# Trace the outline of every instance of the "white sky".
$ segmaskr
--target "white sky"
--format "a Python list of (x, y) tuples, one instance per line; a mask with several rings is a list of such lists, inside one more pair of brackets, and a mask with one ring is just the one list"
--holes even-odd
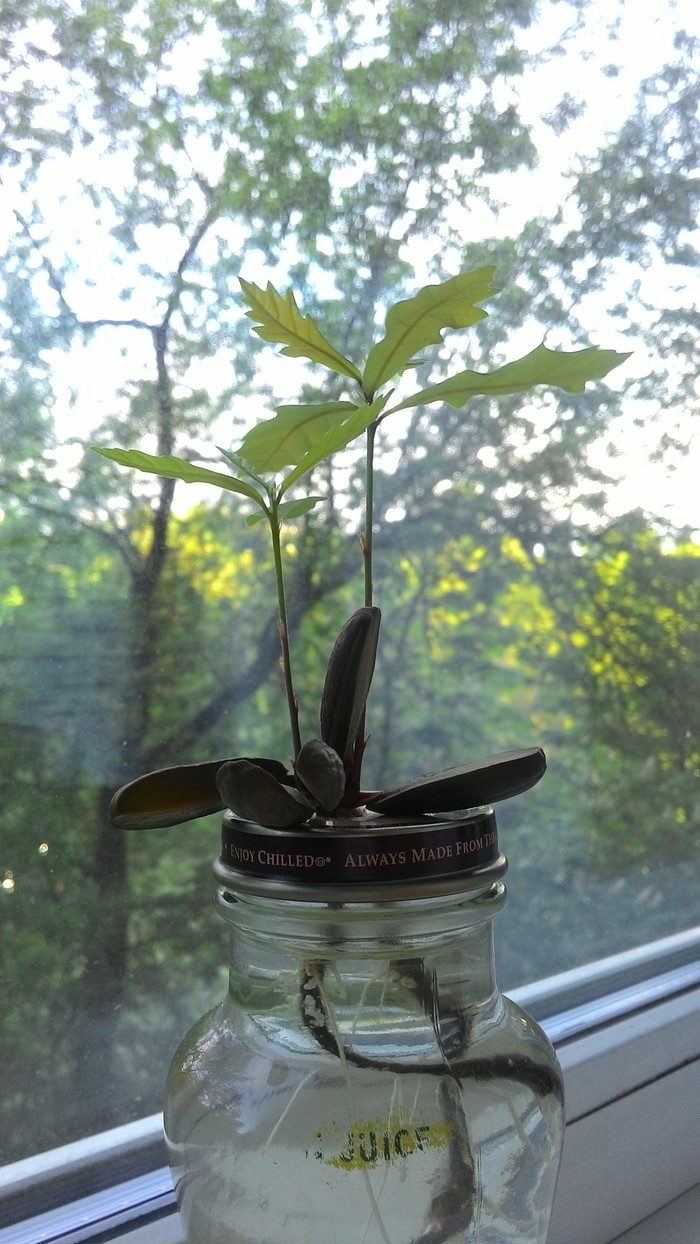
[[(617, 40), (611, 41), (604, 32), (619, 8), (608, 0), (594, 0), (584, 30), (567, 53), (544, 64), (524, 80), (519, 102), (527, 121), (554, 107), (565, 91), (586, 100), (586, 114), (558, 139), (547, 127), (537, 128), (540, 167), (534, 174), (501, 176), (496, 192), (511, 205), (501, 213), (496, 227), (507, 233), (538, 211), (551, 212), (567, 195), (564, 171), (575, 154), (595, 150), (626, 116), (637, 82), (673, 57), (673, 33), (679, 27), (700, 37), (700, 5), (694, 0), (627, 0)], [(102, 330), (80, 355), (56, 356), (57, 420), (62, 432), (86, 439), (103, 418), (115, 411), (115, 392), (121, 380), (151, 369), (151, 354), (146, 336), (127, 330)], [(648, 502), (649, 508), (700, 530), (699, 445), (672, 472), (650, 462), (650, 451), (658, 437), (658, 427), (639, 430), (630, 423), (615, 434), (623, 456), (611, 464), (602, 444), (594, 456), (598, 465), (620, 473), (621, 483), (611, 499), (611, 510), (618, 512)], [(127, 309), (117, 296), (119, 283), (129, 278), (124, 271), (112, 274), (104, 248), (104, 232), (90, 227), (84, 208), (80, 212), (80, 234), (75, 238), (76, 203), (68, 193), (62, 202), (57, 196), (50, 222), (57, 254), (66, 245), (79, 259), (87, 255), (94, 287), (75, 286), (74, 301), (81, 317), (130, 314), (152, 319), (152, 292), (147, 281), (138, 281), (136, 297)], [(557, 41), (567, 6), (555, 5), (541, 26), (523, 33), (522, 42), (534, 52)], [(591, 336), (602, 345), (623, 350), (631, 348), (615, 323), (607, 320), (604, 299), (592, 306)], [(153, 232), (149, 240), (149, 260), (155, 267), (161, 259), (167, 270), (172, 261), (172, 240), (165, 229)], [(217, 384), (231, 381), (226, 359), (194, 367), (192, 380)], [(463, 223), (472, 235), (495, 232), (493, 217), (472, 207)], [(0, 203), (0, 231), (12, 227), (12, 193)], [(289, 399), (289, 360), (285, 359), (280, 374), (279, 401)], [(87, 153), (84, 168), (72, 167), (73, 179), (92, 174), (94, 155)], [(607, 61), (624, 66), (618, 77), (605, 77), (600, 70)], [(641, 353), (625, 367), (647, 371), (648, 359)], [(244, 276), (264, 283), (269, 274), (247, 266)], [(76, 403), (69, 407), (66, 393), (79, 374)], [(662, 298), (667, 274), (656, 271), (647, 278), (656, 281)], [(194, 498), (191, 490), (182, 489), (181, 505), (189, 505)], [(242, 401), (237, 408), (244, 416), (252, 410), (252, 403)], [(105, 292), (114, 291), (113, 308), (106, 306)], [(57, 166), (54, 176), (65, 176)], [(111, 176), (120, 175), (112, 165)]]

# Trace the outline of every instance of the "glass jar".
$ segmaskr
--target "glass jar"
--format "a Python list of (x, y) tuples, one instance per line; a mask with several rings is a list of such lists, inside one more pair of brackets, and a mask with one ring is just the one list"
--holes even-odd
[(546, 1243), (563, 1135), (561, 1075), (550, 1042), (534, 1021), (498, 991), (494, 975), (492, 920), (505, 900), (505, 859), (498, 852), (493, 812), (484, 809), (460, 819), (422, 818), (419, 823), (330, 830), (310, 836), (263, 829), (226, 818), (222, 856), (217, 866), (220, 910), (232, 928), (229, 996), (190, 1030), (174, 1056), (167, 1085), (164, 1130), (188, 1244), (387, 1244)]

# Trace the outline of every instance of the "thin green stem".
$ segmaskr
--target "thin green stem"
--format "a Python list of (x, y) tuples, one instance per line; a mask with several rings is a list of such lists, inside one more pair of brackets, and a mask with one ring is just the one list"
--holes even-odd
[(278, 624), (282, 654), (282, 670), (291, 728), (294, 760), (296, 760), (301, 747), (298, 711), (298, 703), (294, 690), (293, 683), (289, 642), (288, 625), (281, 546), (281, 526), (276, 502), (271, 509), (267, 510), (270, 527), (278, 605)]
[(364, 603), (366, 607), (371, 607), (373, 603), (373, 534), (374, 512), (374, 449), (376, 433), (378, 422), (374, 421), (367, 429), (366, 446), (365, 492), (365, 529), (362, 544), (364, 563)]

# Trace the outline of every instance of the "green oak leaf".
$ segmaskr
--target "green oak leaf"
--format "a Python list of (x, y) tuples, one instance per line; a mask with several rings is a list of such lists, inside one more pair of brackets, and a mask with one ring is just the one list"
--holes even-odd
[(218, 451), (227, 462), (234, 467), (236, 471), (240, 473), (260, 486), (261, 491), (267, 491), (268, 484), (246, 459), (241, 452), (236, 453), (224, 450), (221, 446), (217, 446)]
[(316, 504), (325, 499), (319, 495), (315, 495), (284, 502), (278, 507), (278, 512), (280, 519), (284, 520), (293, 519), (304, 515), (312, 510)]
[(301, 313), (290, 289), (283, 297), (269, 282), (266, 289), (239, 278), (239, 283), (246, 303), (250, 309), (245, 314), (256, 323), (255, 331), (263, 340), (284, 346), (282, 353), (294, 357), (304, 357), (325, 367), (360, 383), (361, 375), (357, 368), (328, 341), (312, 317)]
[[(277, 508), (277, 515), (281, 521), (287, 521), (304, 515), (312, 510), (316, 504), (325, 498), (319, 496), (310, 496), (281, 503)], [(247, 517), (245, 521), (247, 525), (252, 527), (263, 521), (265, 515), (259, 512), (255, 512)]]
[(560, 388), (572, 393), (584, 392), (586, 382), (601, 379), (627, 359), (629, 354), (593, 347), (571, 352), (552, 351), (542, 343), (526, 356), (489, 373), (482, 373), (466, 370), (410, 396), (386, 414), (390, 414), (401, 410), (434, 402), (445, 402), (458, 409), (475, 395), (500, 396), (525, 392), (538, 385), (546, 385)]
[(119, 464), (161, 477), (180, 480), (186, 483), (204, 483), (247, 496), (258, 504), (263, 504), (260, 494), (252, 485), (235, 477), (194, 465), (184, 460), (171, 456), (157, 456), (134, 450), (108, 449), (96, 446), (91, 447), (102, 456)]
[(412, 361), (416, 353), (427, 346), (442, 343), (442, 330), (447, 328), (458, 329), (469, 327), (486, 317), (487, 313), (475, 305), (498, 292), (492, 283), (494, 267), (485, 267), (469, 273), (461, 274), (438, 285), (430, 285), (423, 288), (413, 297), (394, 305), (387, 314), (385, 337), (373, 347), (368, 358), (362, 381), (365, 393), (372, 394), (387, 381), (404, 370)]
[(304, 405), (285, 405), (278, 407), (275, 416), (256, 425), (246, 434), (241, 445), (241, 453), (255, 471), (276, 473), (286, 466), (296, 466), (326, 432), (337, 427), (357, 408), (357, 404), (347, 401)]
[(341, 423), (331, 427), (308, 451), (280, 485), (280, 496), (284, 493), (304, 475), (314, 467), (348, 445), (368, 428), (382, 412), (391, 395), (390, 391), (370, 404), (355, 407), (349, 417)]

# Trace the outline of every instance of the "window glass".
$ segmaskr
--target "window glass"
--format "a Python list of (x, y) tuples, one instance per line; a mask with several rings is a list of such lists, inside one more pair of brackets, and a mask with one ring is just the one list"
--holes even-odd
[[(0, 300), (0, 680), (1, 1160), (13, 1160), (158, 1110), (165, 1068), (180, 1034), (224, 989), (225, 944), (211, 901), (219, 819), (129, 836), (108, 826), (109, 799), (120, 784), (156, 767), (240, 755), (288, 758), (290, 743), (280, 672), (271, 551), (264, 526), (247, 526), (247, 498), (124, 471), (89, 448), (93, 444), (177, 455), (221, 471), (252, 421), (285, 402), (347, 399), (348, 389), (254, 336), (237, 279), (290, 288), (345, 355), (363, 360), (391, 303), (461, 271), (494, 265), (499, 288), (485, 318), (417, 359), (416, 382), (428, 386), (456, 367), (490, 371), (537, 348), (633, 351), (627, 363), (579, 394), (556, 389), (411, 409), (383, 425), (378, 447), (374, 528), (376, 600), (383, 612), (382, 639), (368, 715), (367, 785), (386, 786), (509, 748), (542, 744), (550, 762), (545, 781), (498, 812), (513, 891), (498, 928), (502, 983), (512, 988), (688, 928), (697, 921), (700, 740), (700, 564), (697, 431), (698, 319), (698, 16), (694, 0), (645, 4), (519, 0), (249, 0), (177, 4), (164, 0), (31, 0), (0, 16), (3, 103)], [(362, 601), (360, 454), (350, 450), (313, 474), (314, 512), (290, 518), (283, 540), (302, 736), (314, 735), (325, 664), (339, 626)]]

